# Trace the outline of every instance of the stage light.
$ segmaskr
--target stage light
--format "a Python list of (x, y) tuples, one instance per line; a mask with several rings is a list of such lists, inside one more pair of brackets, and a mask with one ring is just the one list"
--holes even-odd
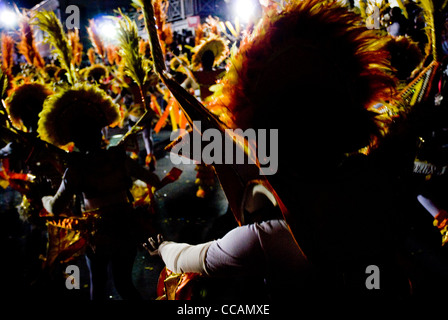
[(234, 13), (240, 20), (240, 21), (244, 23), (248, 23), (255, 16), (256, 10), (256, 5), (254, 0), (235, 0), (233, 4), (233, 9)]
[(14, 28), (18, 23), (18, 17), (16, 13), (13, 10), (5, 8), (0, 11), (0, 25), (6, 28)]
[(108, 17), (102, 17), (98, 18), (94, 20), (97, 26), (100, 37), (105, 41), (110, 43), (114, 43), (116, 41), (117, 35), (117, 26), (116, 22), (112, 19)]

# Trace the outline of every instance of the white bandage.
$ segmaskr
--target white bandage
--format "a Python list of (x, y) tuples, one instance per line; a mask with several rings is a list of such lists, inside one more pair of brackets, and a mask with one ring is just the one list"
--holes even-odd
[(184, 273), (189, 272), (207, 274), (205, 263), (206, 255), (209, 247), (214, 241), (196, 245), (191, 245), (184, 243), (178, 243), (166, 241), (159, 246), (159, 253), (168, 269), (175, 273)]
[(50, 213), (53, 214), (53, 209), (54, 197), (52, 196), (45, 196), (43, 197), (42, 198), (42, 203), (45, 210)]

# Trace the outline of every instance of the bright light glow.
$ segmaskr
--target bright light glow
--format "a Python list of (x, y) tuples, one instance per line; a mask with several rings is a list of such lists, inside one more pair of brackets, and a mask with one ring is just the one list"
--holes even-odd
[(105, 41), (111, 43), (115, 42), (115, 41), (117, 37), (117, 26), (116, 22), (109, 18), (101, 18), (97, 20), (96, 19), (96, 23), (100, 37)]
[(235, 0), (233, 7), (234, 13), (243, 23), (247, 23), (248, 22), (254, 17), (255, 11), (256, 8), (253, 0)]
[(9, 9), (4, 9), (0, 11), (0, 24), (5, 27), (8, 28), (13, 28), (17, 25), (18, 21), (18, 18), (15, 12)]

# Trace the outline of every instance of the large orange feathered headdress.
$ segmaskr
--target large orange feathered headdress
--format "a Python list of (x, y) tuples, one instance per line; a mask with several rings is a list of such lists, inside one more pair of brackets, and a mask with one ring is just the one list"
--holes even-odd
[[(376, 103), (390, 99), (395, 90), (395, 80), (390, 73), (389, 53), (384, 46), (386, 41), (378, 37), (374, 30), (368, 30), (362, 18), (335, 1), (306, 0), (308, 1), (290, 1), (280, 13), (275, 7), (271, 7), (254, 31), (246, 36), (238, 49), (233, 48), (226, 76), (222, 79), (212, 99), (211, 108), (227, 108), (233, 115), (233, 126), (244, 128), (280, 128), (287, 135), (281, 135), (285, 140), (299, 134), (303, 140), (313, 140), (313, 144), (326, 141), (337, 144), (340, 152), (352, 152), (369, 144), (373, 135), (378, 134), (379, 128), (375, 114), (371, 112), (371, 107)], [(322, 141), (315, 141), (316, 133), (323, 137)]]

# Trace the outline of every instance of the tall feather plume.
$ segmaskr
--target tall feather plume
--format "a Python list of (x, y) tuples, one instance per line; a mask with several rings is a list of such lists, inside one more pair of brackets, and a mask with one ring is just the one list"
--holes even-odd
[(92, 44), (95, 49), (96, 52), (104, 62), (105, 59), (105, 55), (106, 53), (105, 48), (100, 36), (99, 36), (97, 28), (94, 20), (90, 18), (89, 23), (89, 27), (87, 27), (87, 31)]
[(24, 14), (22, 13), (20, 23), (20, 41), (17, 47), (20, 54), (22, 54), (30, 65), (34, 65), (37, 69), (42, 69), (45, 67), (45, 63), (37, 48), (35, 41), (32, 27), (29, 22), (29, 18)]
[(52, 46), (54, 55), (56, 54), (58, 61), (63, 69), (67, 70), (67, 79), (70, 84), (75, 84), (77, 80), (73, 64), (73, 52), (62, 25), (56, 14), (52, 11), (35, 12), (35, 19), (32, 23), (38, 26), (43, 31), (46, 33), (44, 41)]
[(420, 0), (420, 5), (423, 10), (424, 17), (426, 25), (425, 30), (428, 40), (428, 44), (426, 50), (426, 54), (427, 56), (431, 54), (433, 55), (433, 60), (437, 60), (438, 57), (437, 52), (437, 46), (435, 28), (435, 16), (434, 5), (432, 0)]
[(118, 53), (119, 49), (117, 46), (113, 45), (108, 45), (106, 48), (106, 53), (107, 59), (110, 65), (114, 65), (114, 64), (118, 66), (119, 65), (121, 61), (121, 57)]
[(139, 53), (142, 55), (146, 57), (150, 57), (151, 55), (150, 50), (150, 46), (149, 41), (142, 39), (140, 39), (139, 44)]
[(1, 33), (1, 42), (2, 60), (2, 64), (4, 72), (8, 75), (8, 77), (12, 76), (13, 59), (14, 47), (14, 42), (13, 38), (5, 33)]
[(95, 59), (95, 49), (93, 48), (89, 48), (87, 51), (87, 55), (90, 63), (92, 67), (96, 62)]
[(8, 86), (8, 79), (6, 73), (4, 73), (2, 68), (0, 68), (0, 100), (1, 100), (6, 97), (6, 93)]
[(0, 122), (1, 120), (0, 125), (3, 126), (7, 125), (5, 126), (13, 127), (12, 123), (7, 111), (6, 106), (4, 99), (8, 98), (7, 97), (7, 91), (9, 83), (7, 74), (5, 73), (1, 67), (0, 68)]
[(195, 46), (199, 45), (204, 37), (204, 26), (205, 25), (201, 24), (195, 29)]
[(123, 65), (123, 70), (125, 74), (132, 78), (139, 88), (143, 103), (146, 95), (146, 88), (145, 84), (148, 79), (148, 76), (151, 69), (151, 64), (149, 60), (144, 58), (139, 52), (139, 42), (138, 29), (136, 23), (127, 16), (125, 15), (119, 9), (120, 18), (114, 17), (117, 22), (117, 41), (118, 39), (120, 49), (119, 54), (121, 56)]
[(74, 30), (68, 32), (67, 36), (71, 47), (73, 52), (73, 64), (79, 67), (82, 61), (83, 50), (83, 46), (81, 42), (80, 43), (79, 31), (80, 30), (75, 28)]

